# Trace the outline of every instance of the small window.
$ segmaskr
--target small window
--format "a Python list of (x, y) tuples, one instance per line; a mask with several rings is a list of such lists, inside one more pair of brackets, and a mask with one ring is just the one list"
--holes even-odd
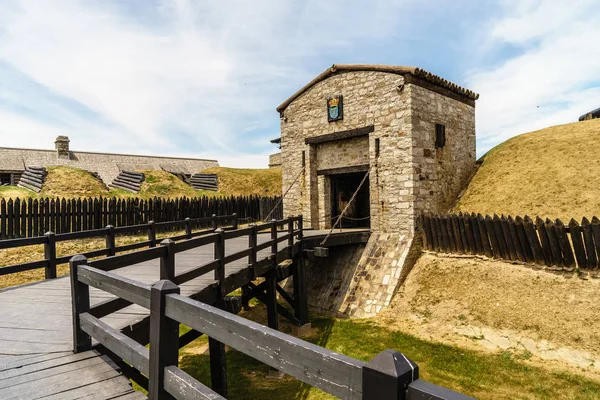
[(442, 148), (445, 146), (446, 140), (445, 125), (441, 124), (436, 124), (435, 127), (436, 134), (436, 138), (435, 147), (438, 148)]
[(9, 173), (0, 173), (0, 185), (10, 185), (11, 183), (11, 174)]

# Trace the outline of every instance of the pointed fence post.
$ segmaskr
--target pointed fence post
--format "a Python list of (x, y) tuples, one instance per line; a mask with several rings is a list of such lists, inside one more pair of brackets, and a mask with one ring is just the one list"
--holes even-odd
[(401, 353), (393, 350), (386, 350), (379, 354), (363, 367), (363, 399), (394, 400), (406, 400), (408, 385), (419, 378), (419, 374), (417, 365)]
[(166, 296), (170, 294), (180, 294), (180, 288), (170, 281), (166, 280), (162, 280), (151, 286), (150, 332), (149, 367), (149, 388), (148, 399), (153, 400), (174, 399), (164, 388), (164, 373), (165, 367), (178, 364), (179, 336), (179, 322), (166, 317), (165, 310)]
[(80, 319), (80, 314), (90, 311), (89, 285), (83, 283), (78, 280), (78, 266), (83, 265), (87, 265), (87, 258), (81, 255), (76, 255), (69, 261), (70, 269), (72, 308), (73, 338), (73, 351), (77, 353), (90, 350), (92, 348), (91, 337), (81, 330)]
[(52, 279), (56, 278), (57, 274), (56, 267), (57, 266), (56, 259), (56, 238), (53, 232), (50, 231), (44, 234), (47, 240), (44, 244), (44, 258), (48, 261), (45, 270), (45, 279)]

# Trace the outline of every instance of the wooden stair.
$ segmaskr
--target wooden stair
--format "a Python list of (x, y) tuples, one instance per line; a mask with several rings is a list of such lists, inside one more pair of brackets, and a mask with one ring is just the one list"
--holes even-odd
[(45, 181), (47, 174), (47, 170), (43, 167), (27, 167), (25, 171), (22, 174), (17, 185), (17, 186), (29, 189), (38, 193), (40, 192)]
[(133, 193), (139, 193), (141, 187), (141, 183), (144, 181), (145, 177), (143, 173), (128, 171), (121, 171), (117, 177), (109, 186), (115, 188), (121, 189)]
[(194, 189), (198, 190), (202, 190), (217, 191), (218, 189), (217, 174), (194, 174), (189, 178), (188, 182)]

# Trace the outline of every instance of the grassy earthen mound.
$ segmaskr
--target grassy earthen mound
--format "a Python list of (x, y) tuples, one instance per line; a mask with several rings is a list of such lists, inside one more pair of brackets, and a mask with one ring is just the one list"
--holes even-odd
[(144, 172), (145, 178), (141, 186), (140, 193), (135, 197), (146, 198), (160, 197), (167, 198), (186, 197), (190, 198), (200, 196), (199, 192), (195, 190), (188, 184), (184, 182), (176, 176), (168, 172), (160, 170), (145, 170), (137, 172)]
[(91, 173), (85, 170), (71, 167), (60, 166), (47, 167), (48, 175), (40, 193), (38, 197), (54, 197), (79, 198), (105, 196), (109, 195), (109, 190), (105, 184)]
[(558, 218), (565, 220), (600, 214), (600, 186), (597, 181), (600, 174), (600, 119), (551, 127), (512, 138), (491, 150), (484, 156), (483, 163), (469, 185), (464, 195), (456, 205), (455, 211), (472, 212), (486, 214), (501, 213), (513, 215), (525, 215)]
[(200, 193), (210, 196), (246, 196), (250, 195), (267, 196), (277, 196), (282, 194), (282, 175), (281, 168), (255, 169), (245, 169), (218, 167), (214, 167), (201, 171), (202, 173), (213, 174), (217, 174), (219, 191), (218, 192), (200, 191)]

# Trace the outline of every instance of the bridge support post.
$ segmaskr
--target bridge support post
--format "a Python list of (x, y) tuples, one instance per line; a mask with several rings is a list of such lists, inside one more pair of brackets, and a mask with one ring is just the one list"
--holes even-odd
[(166, 255), (160, 258), (160, 280), (173, 280), (175, 276), (175, 260), (174, 241), (170, 239), (164, 239), (160, 244), (160, 246), (164, 246), (166, 249)]
[[(226, 358), (225, 346), (224, 344), (209, 336), (209, 349), (211, 377), (211, 388), (224, 397), (228, 397)], [(217, 301), (215, 306), (224, 310), (224, 300), (225, 268), (224, 257), (225, 259), (225, 245), (224, 230), (219, 228), (214, 231), (220, 235), (214, 244), (214, 259), (219, 260), (219, 264), (214, 273), (214, 279), (219, 281), (216, 295)]]
[(278, 319), (276, 293), (277, 278), (276, 275), (277, 261), (278, 245), (277, 241), (278, 237), (277, 226), (277, 221), (273, 218), (271, 229), (271, 268), (266, 277), (266, 299), (268, 326), (273, 329), (278, 330)]
[(173, 365), (178, 366), (179, 334), (179, 322), (166, 317), (165, 312), (166, 295), (171, 294), (180, 294), (180, 288), (170, 281), (166, 280), (161, 280), (151, 287), (150, 331), (149, 368), (149, 377), (148, 398), (151, 400), (159, 400), (174, 399), (164, 388), (164, 371), (165, 367)]
[(76, 255), (69, 260), (71, 287), (72, 308), (73, 334), (73, 351), (76, 353), (91, 350), (92, 346), (91, 337), (81, 329), (80, 318), (81, 313), (89, 312), (90, 308), (89, 286), (83, 283), (78, 280), (78, 265), (87, 265), (87, 258), (81, 255)]
[(396, 351), (388, 349), (379, 354), (363, 367), (363, 399), (398, 400), (406, 400), (408, 387), (412, 382), (418, 379), (419, 375), (419, 370), (418, 365), (413, 362), (402, 354)]
[(311, 327), (309, 320), (308, 309), (308, 298), (306, 288), (305, 263), (305, 259), (303, 239), (303, 220), (301, 215), (298, 221), (299, 234), (298, 238), (300, 242), (300, 251), (294, 263), (293, 272), (293, 282), (295, 306), (295, 316), (300, 322), (300, 326), (293, 328), (293, 334), (296, 335), (301, 336), (309, 331)]

